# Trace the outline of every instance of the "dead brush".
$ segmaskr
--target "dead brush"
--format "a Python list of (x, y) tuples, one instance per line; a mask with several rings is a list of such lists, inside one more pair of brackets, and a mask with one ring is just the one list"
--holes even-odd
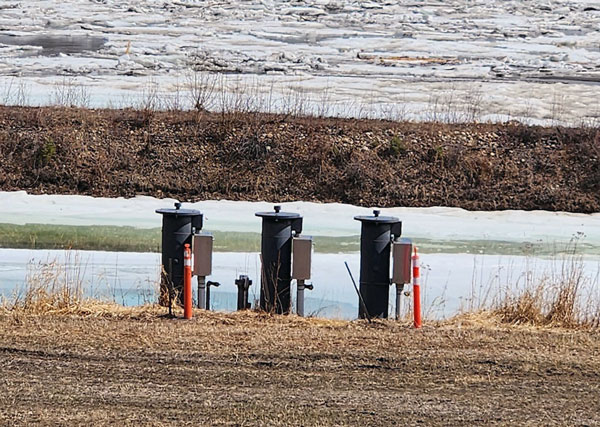
[(30, 314), (68, 313), (79, 310), (84, 300), (82, 282), (83, 272), (76, 262), (73, 268), (69, 268), (68, 264), (55, 261), (45, 262), (46, 263), (29, 264), (24, 287), (16, 291), (11, 301), (4, 301), (4, 309)]
[(145, 318), (158, 316), (164, 309), (156, 305), (147, 305), (135, 307), (126, 307), (113, 301), (85, 296), (84, 283), (85, 266), (77, 255), (67, 252), (67, 258), (62, 262), (56, 260), (29, 264), (26, 279), (24, 285), (15, 291), (12, 297), (0, 299), (0, 314), (7, 314), (15, 316), (66, 315), (72, 315), (89, 317)]
[(500, 293), (492, 304), (491, 312), (499, 317), (502, 322), (513, 324), (525, 324), (535, 326), (552, 326), (568, 328), (595, 328), (600, 326), (600, 307), (597, 301), (598, 280), (586, 276), (583, 263), (582, 256), (570, 254), (562, 261), (561, 270), (545, 274), (539, 281), (527, 280), (522, 288), (506, 289), (504, 293)]

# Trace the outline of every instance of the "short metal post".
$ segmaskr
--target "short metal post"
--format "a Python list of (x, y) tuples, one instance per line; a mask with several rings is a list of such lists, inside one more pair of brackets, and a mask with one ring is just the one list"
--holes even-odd
[(251, 287), (252, 282), (247, 275), (240, 275), (238, 279), (235, 280), (235, 283), (238, 288), (237, 305), (237, 310), (245, 310), (251, 307), (248, 301), (249, 292), (248, 292), (250, 285)]
[(396, 284), (396, 299), (395, 314), (395, 318), (396, 320), (400, 320), (401, 316), (401, 297), (403, 292), (404, 286), (404, 284)]
[(304, 315), (304, 297), (305, 281), (298, 278), (297, 283), (297, 315), (303, 317)]
[(197, 307), (201, 309), (205, 309), (207, 308), (206, 299), (206, 285), (205, 276), (198, 276), (198, 292)]

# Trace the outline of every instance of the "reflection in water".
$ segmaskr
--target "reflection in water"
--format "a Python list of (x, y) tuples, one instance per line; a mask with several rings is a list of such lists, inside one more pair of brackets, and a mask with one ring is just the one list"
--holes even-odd
[(55, 56), (62, 53), (67, 54), (78, 53), (86, 51), (97, 51), (106, 43), (107, 39), (103, 37), (93, 36), (73, 36), (45, 34), (29, 35), (22, 35), (0, 34), (0, 44), (18, 46), (32, 46), (41, 47), (40, 55), (45, 56)]
[[(0, 247), (31, 249), (66, 249), (116, 251), (123, 252), (160, 252), (161, 228), (141, 229), (129, 226), (96, 225), (90, 226), (78, 226), (47, 224), (28, 224), (20, 225), (0, 223)], [(552, 256), (561, 253), (571, 253), (576, 247), (577, 253), (592, 255), (600, 255), (600, 245), (588, 242), (584, 237), (573, 239), (567, 243), (540, 240), (531, 242), (523, 241), (504, 241), (496, 239), (449, 239), (441, 237), (437, 239), (419, 238), (413, 240), (423, 253), (444, 253), (448, 254), (461, 253), (509, 255)], [(260, 233), (253, 232), (219, 231), (205, 228), (214, 235), (214, 249), (219, 252), (260, 252)], [(314, 240), (314, 248), (316, 253), (352, 253), (360, 250), (360, 235), (338, 236), (323, 236), (315, 235)]]

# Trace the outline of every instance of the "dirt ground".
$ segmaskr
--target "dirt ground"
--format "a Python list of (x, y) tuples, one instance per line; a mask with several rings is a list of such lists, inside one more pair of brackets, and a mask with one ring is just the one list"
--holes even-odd
[(600, 421), (600, 332), (503, 326), (488, 319), (462, 319), (413, 330), (408, 324), (351, 322), (246, 314), (203, 314), (190, 321), (162, 318), (142, 312), (122, 318), (0, 314), (0, 425), (123, 425), (374, 425), (516, 425), (598, 425)]
[(89, 110), (73, 108), (36, 108), (0, 107), (0, 191), (25, 190), (32, 193), (79, 194), (110, 197), (144, 195), (176, 198), (182, 201), (217, 200), (221, 199), (283, 202), (296, 200), (347, 203), (364, 206), (460, 207), (470, 210), (536, 209), (590, 213), (600, 211), (600, 131), (592, 128), (541, 128), (514, 123), (500, 124), (456, 124), (396, 122), (288, 116), (247, 113), (165, 112), (122, 110)]

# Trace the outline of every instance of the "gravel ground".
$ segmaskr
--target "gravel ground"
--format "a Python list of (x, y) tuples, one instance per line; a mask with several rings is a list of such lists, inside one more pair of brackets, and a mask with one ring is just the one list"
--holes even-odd
[(0, 315), (0, 423), (7, 425), (100, 425), (134, 423), (141, 425), (201, 424), (222, 425), (472, 425), (476, 424), (533, 425), (594, 425), (600, 423), (600, 336), (593, 331), (502, 326), (487, 316), (473, 316), (415, 330), (403, 323), (383, 322), (368, 323), (245, 314), (203, 313), (191, 321), (159, 318), (156, 310), (141, 309), (123, 316), (96, 317), (8, 314)]

